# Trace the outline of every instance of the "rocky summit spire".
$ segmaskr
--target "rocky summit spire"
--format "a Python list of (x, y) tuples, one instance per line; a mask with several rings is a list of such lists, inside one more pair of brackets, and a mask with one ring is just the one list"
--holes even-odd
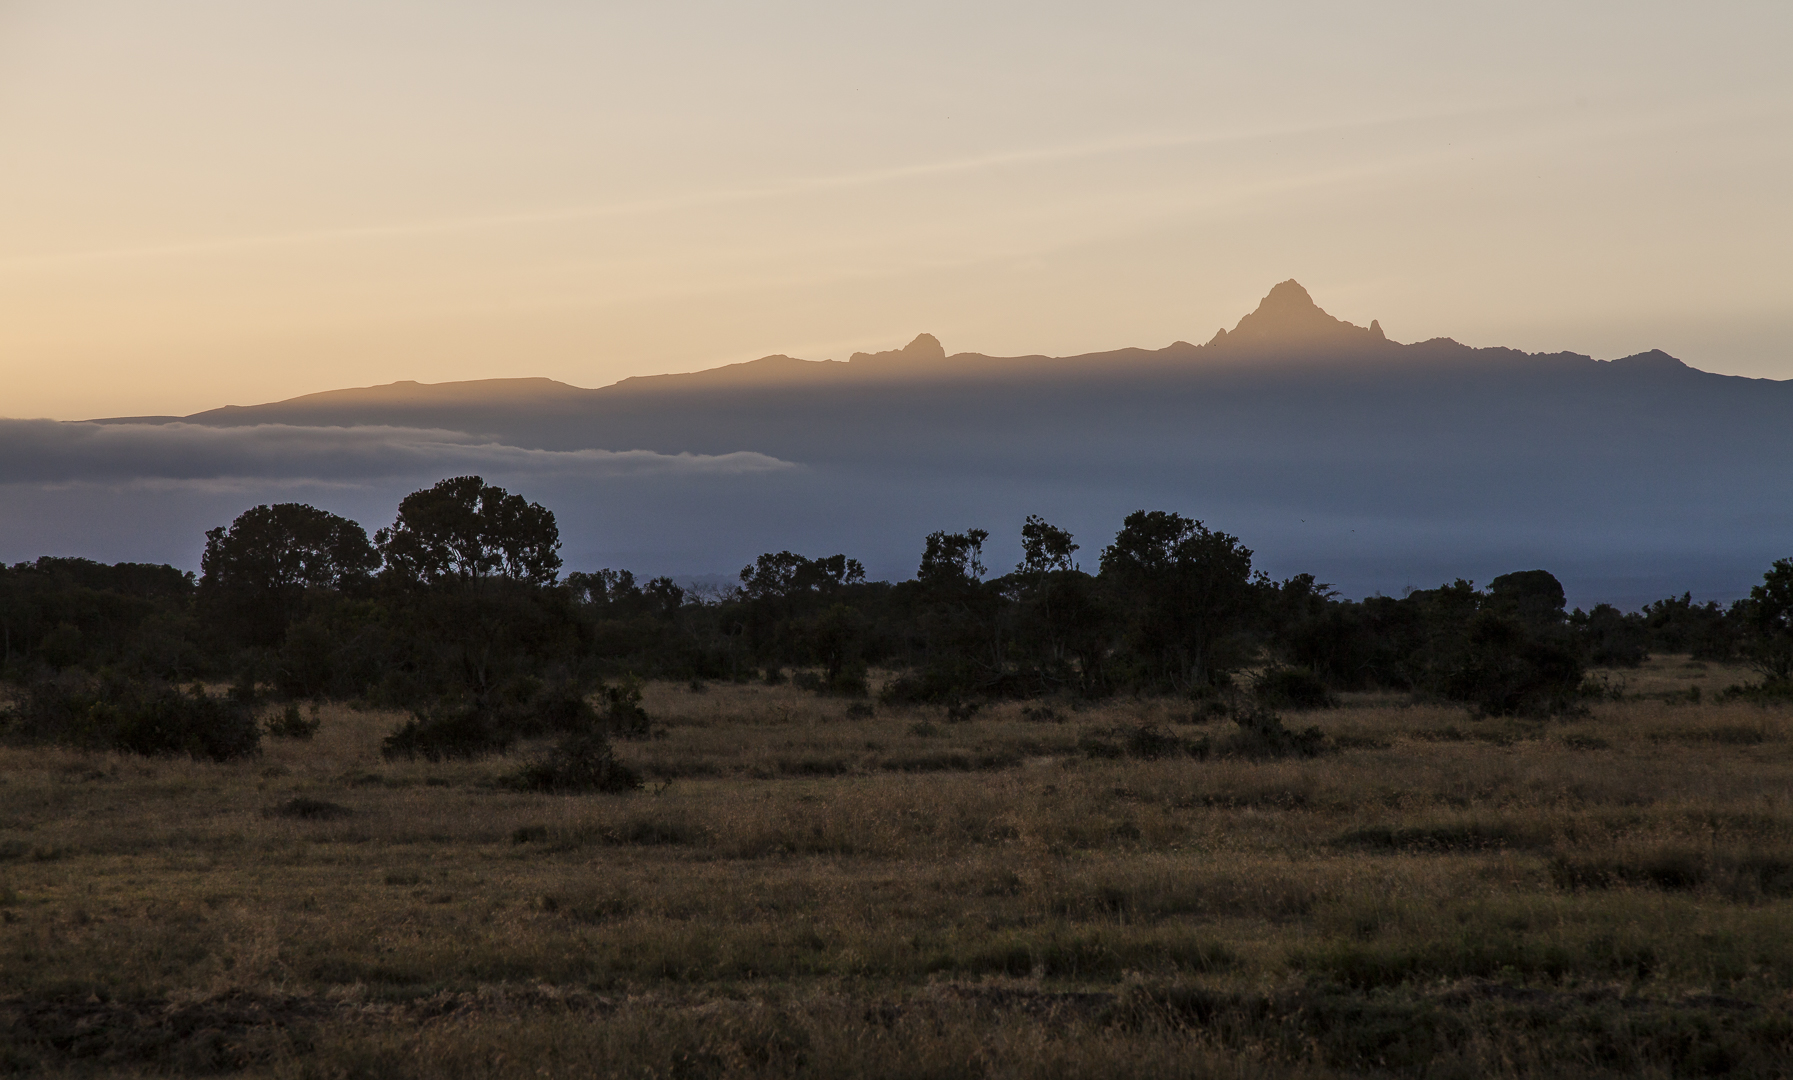
[(940, 342), (933, 334), (921, 333), (903, 348), (871, 353), (859, 352), (853, 353), (849, 361), (860, 363), (877, 361), (912, 364), (919, 362), (942, 362), (946, 355)]
[(1216, 336), (1212, 344), (1263, 349), (1280, 349), (1321, 346), (1362, 346), (1386, 340), (1378, 323), (1366, 329), (1332, 317), (1314, 303), (1307, 290), (1291, 278), (1274, 286), (1253, 312), (1244, 316), (1231, 332), (1223, 331)]
[(935, 360), (943, 360), (945, 356), (943, 346), (933, 334), (921, 333), (900, 351), (904, 356), (916, 359)]

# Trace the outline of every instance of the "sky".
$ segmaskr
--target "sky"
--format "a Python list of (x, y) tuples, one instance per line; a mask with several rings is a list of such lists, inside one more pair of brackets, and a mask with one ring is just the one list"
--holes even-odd
[(346, 386), (532, 375), (593, 387), (635, 374), (701, 369), (779, 352), (818, 360), (896, 346), (927, 330), (953, 351), (1056, 355), (1208, 338), (1292, 276), (1332, 313), (1406, 341), (1437, 337), (1609, 358), (1660, 347), (1707, 371), (1793, 379), (1793, 4), (1767, 3), (930, 3), (493, 3), (0, 0), (0, 416), (58, 418), (185, 413)]

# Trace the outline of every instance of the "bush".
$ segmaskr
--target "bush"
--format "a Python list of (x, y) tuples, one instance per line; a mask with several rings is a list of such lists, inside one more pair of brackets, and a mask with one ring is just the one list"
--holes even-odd
[(1716, 696), (1720, 702), (1738, 700), (1766, 704), (1793, 701), (1793, 681), (1764, 680), (1764, 682), (1729, 686)]
[(869, 684), (866, 672), (862, 669), (858, 671), (842, 671), (823, 683), (822, 692), (832, 696), (841, 697), (863, 698), (869, 695)]
[(1146, 724), (1135, 728), (1127, 737), (1127, 750), (1130, 756), (1146, 760), (1156, 760), (1163, 757), (1180, 756), (1186, 751), (1182, 740), (1173, 734), (1163, 731), (1154, 725)]
[(1188, 720), (1194, 724), (1206, 724), (1213, 721), (1233, 718), (1238, 710), (1232, 701), (1221, 697), (1209, 697), (1198, 700)]
[(639, 681), (630, 676), (615, 686), (600, 685), (598, 693), (605, 705), (602, 717), (603, 727), (611, 733), (627, 737), (643, 737), (649, 734), (651, 721), (645, 710), (641, 707), (642, 693)]
[(946, 719), (950, 722), (967, 722), (981, 709), (981, 702), (975, 701), (962, 701), (955, 698), (947, 702), (946, 709)]
[(303, 716), (297, 704), (289, 704), (280, 715), (267, 721), (267, 732), (271, 737), (301, 740), (310, 740), (320, 728), (321, 720), (318, 716), (318, 707), (314, 704), (312, 708), (312, 716), (308, 719)]
[(1108, 731), (1089, 731), (1081, 734), (1078, 741), (1078, 748), (1090, 758), (1112, 760), (1122, 758), (1126, 752), (1125, 747), (1111, 737), (1115, 733)]
[(520, 703), (501, 710), (500, 722), (507, 731), (522, 738), (555, 733), (568, 734), (594, 730), (600, 722), (600, 717), (578, 685), (570, 682), (555, 682), (538, 688)]
[(1338, 701), (1320, 678), (1309, 669), (1296, 667), (1278, 667), (1263, 671), (1253, 683), (1253, 692), (1258, 701), (1269, 708), (1308, 709), (1332, 708)]
[(1440, 688), (1445, 698), (1465, 703), (1482, 716), (1535, 716), (1578, 713), (1585, 710), (1577, 701), (1585, 672), (1580, 657), (1564, 643), (1537, 635), (1513, 620), (1481, 612), (1471, 621), (1467, 650), (1460, 662), (1445, 673)]
[(1211, 750), (1211, 742), (1206, 736), (1192, 740), (1185, 740), (1150, 723), (1130, 728), (1086, 731), (1079, 737), (1078, 746), (1088, 757), (1096, 759), (1118, 759), (1125, 757), (1147, 760), (1186, 756), (1198, 758), (1206, 758)]
[(350, 816), (353, 812), (348, 808), (332, 802), (304, 797), (296, 797), (264, 811), (263, 816), (315, 821), (334, 820)]
[(572, 792), (625, 792), (642, 788), (642, 778), (638, 772), (616, 758), (610, 742), (599, 732), (569, 735), (544, 759), (528, 764), (507, 778), (508, 785), (523, 790), (563, 793)]
[(382, 754), (386, 759), (422, 757), (432, 763), (449, 759), (469, 759), (507, 751), (514, 742), (515, 735), (498, 724), (495, 716), (481, 704), (469, 704), (437, 710), (432, 713), (414, 713), (413, 717), (383, 740)]
[(1222, 747), (1224, 753), (1251, 758), (1314, 757), (1329, 749), (1325, 734), (1316, 726), (1299, 731), (1290, 731), (1277, 715), (1268, 710), (1254, 709), (1234, 717), (1239, 729)]
[(907, 672), (885, 684), (879, 695), (880, 702), (889, 705), (953, 704), (972, 698), (994, 699), (1022, 695), (1021, 688), (1013, 678), (972, 679), (947, 668), (932, 666)]
[(197, 684), (188, 692), (161, 683), (116, 679), (97, 680), (72, 674), (39, 681), (26, 689), (18, 707), (0, 716), (0, 726), (11, 740), (29, 743), (54, 743), (92, 750), (106, 750), (146, 755), (185, 754), (194, 758), (222, 761), (257, 753), (262, 733), (250, 709), (238, 700), (211, 697)]
[(525, 682), (508, 690), (509, 702), (495, 706), (478, 701), (417, 714), (385, 739), (382, 753), (389, 759), (422, 757), (432, 762), (455, 758), (471, 758), (507, 752), (519, 737), (559, 734), (574, 738), (597, 735), (644, 737), (650, 732), (650, 718), (641, 706), (642, 692), (639, 682), (631, 677), (615, 686), (598, 685), (597, 694), (603, 710), (595, 709), (575, 683), (561, 682), (542, 685)]

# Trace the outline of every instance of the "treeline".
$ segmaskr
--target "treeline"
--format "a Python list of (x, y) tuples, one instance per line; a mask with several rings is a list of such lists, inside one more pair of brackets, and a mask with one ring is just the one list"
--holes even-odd
[[(1749, 598), (1727, 607), (1681, 595), (1626, 613), (1607, 605), (1566, 612), (1562, 585), (1543, 569), (1503, 574), (1481, 589), (1464, 580), (1402, 596), (1345, 600), (1307, 574), (1272, 581), (1238, 538), (1172, 512), (1134, 512), (1085, 570), (1072, 535), (1034, 516), (1021, 526), (1023, 561), (999, 574), (984, 565), (985, 530), (928, 534), (914, 579), (870, 582), (856, 559), (767, 552), (741, 571), (738, 588), (697, 598), (667, 577), (641, 581), (625, 570), (563, 573), (553, 512), (474, 477), (455, 477), (405, 497), (392, 524), (376, 531), (304, 504), (257, 506), (209, 533), (199, 576), (169, 567), (49, 557), (0, 569), (0, 676), (16, 687), (10, 731), (79, 730), (90, 743), (154, 747), (164, 727), (163, 748), (227, 757), (240, 735), (212, 747), (168, 718), (208, 695), (172, 687), (227, 682), (243, 711), (267, 693), (284, 700), (345, 699), (415, 712), (418, 722), (482, 726), (493, 738), (578, 728), (594, 692), (608, 690), (612, 714), (633, 716), (618, 678), (796, 681), (820, 693), (864, 697), (871, 666), (900, 673), (881, 693), (888, 702), (939, 702), (961, 712), (1000, 698), (1176, 694), (1207, 700), (1238, 692), (1241, 670), (1255, 672), (1251, 689), (1271, 705), (1317, 706), (1339, 691), (1385, 688), (1461, 702), (1484, 714), (1543, 714), (1577, 707), (1587, 666), (1634, 666), (1654, 651), (1755, 663), (1769, 689), (1793, 684), (1793, 559), (1776, 562)], [(163, 716), (127, 738), (108, 726), (107, 715)]]

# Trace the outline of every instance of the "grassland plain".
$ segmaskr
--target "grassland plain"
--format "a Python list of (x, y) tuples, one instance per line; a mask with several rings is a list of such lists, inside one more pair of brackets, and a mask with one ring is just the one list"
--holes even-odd
[[(326, 705), (314, 740), (269, 740), (259, 759), (219, 764), (17, 748), (0, 750), (0, 1073), (71, 1076), (236, 1073), (267, 1077), (776, 1076), (1793, 1076), (1793, 710), (1715, 698), (1747, 673), (1670, 657), (1609, 676), (1613, 692), (1582, 717), (1544, 721), (1473, 719), (1462, 710), (1390, 695), (1347, 698), (1340, 708), (1284, 717), (1327, 732), (1329, 753), (1276, 760), (1178, 753), (1176, 745), (1227, 733), (1176, 699), (990, 706), (956, 723), (941, 710), (884, 708), (849, 716), (849, 703), (763, 685), (648, 686), (655, 736), (618, 745), (650, 783), (635, 795), (555, 796), (514, 791), (497, 782), (540, 747), (469, 763), (385, 762), (378, 748), (401, 716)], [(1146, 726), (1155, 760), (1125, 752)]]

